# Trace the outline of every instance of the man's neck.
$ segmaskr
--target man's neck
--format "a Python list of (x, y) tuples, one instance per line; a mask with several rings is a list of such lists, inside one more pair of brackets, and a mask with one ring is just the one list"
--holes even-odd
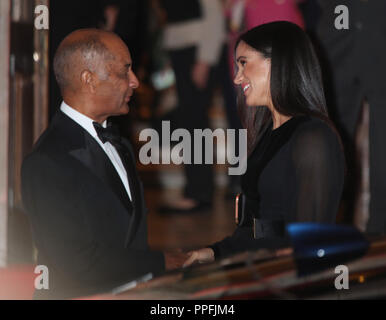
[(90, 100), (86, 101), (85, 99), (74, 99), (70, 96), (63, 96), (63, 101), (69, 106), (75, 110), (91, 119), (96, 122), (100, 124), (104, 123), (107, 120), (107, 116), (103, 116), (97, 115), (91, 110), (95, 109), (90, 104)]

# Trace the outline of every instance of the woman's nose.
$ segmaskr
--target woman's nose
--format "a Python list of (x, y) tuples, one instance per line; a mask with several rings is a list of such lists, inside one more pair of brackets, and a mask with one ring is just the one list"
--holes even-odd
[(234, 79), (234, 81), (233, 79), (235, 85), (240, 85), (242, 82), (242, 73), (239, 71), (241, 70), (239, 70), (236, 75)]

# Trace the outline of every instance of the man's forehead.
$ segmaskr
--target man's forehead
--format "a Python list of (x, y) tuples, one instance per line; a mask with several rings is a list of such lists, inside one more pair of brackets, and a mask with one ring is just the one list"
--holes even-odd
[(111, 41), (106, 41), (107, 43), (106, 44), (113, 55), (114, 55), (115, 59), (125, 64), (128, 63), (132, 63), (131, 59), (131, 55), (129, 50), (125, 44), (120, 38), (116, 37), (116, 38), (111, 39)]
[(116, 60), (120, 65), (127, 66), (131, 66), (132, 62), (131, 56), (129, 51), (127, 49), (126, 52), (125, 52), (121, 54), (117, 54), (116, 56)]

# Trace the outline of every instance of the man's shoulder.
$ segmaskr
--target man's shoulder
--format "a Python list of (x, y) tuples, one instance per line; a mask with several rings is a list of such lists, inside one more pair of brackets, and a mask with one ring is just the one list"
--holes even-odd
[(81, 129), (77, 128), (75, 123), (74, 123), (63, 114), (58, 113), (52, 120), (48, 128), (44, 131), (35, 144), (31, 152), (24, 158), (23, 164), (27, 162), (32, 163), (36, 165), (43, 166), (48, 162), (53, 162), (59, 164), (66, 161), (70, 150), (78, 147), (82, 140), (82, 133)]
[(42, 134), (34, 145), (32, 153), (40, 153), (47, 154), (52, 156), (57, 155), (65, 154), (69, 150), (79, 145), (82, 140), (83, 130), (76, 123), (61, 112), (58, 112), (54, 117), (51, 122), (49, 126)]
[(27, 154), (23, 160), (22, 167), (22, 172), (27, 172), (31, 174), (39, 174), (43, 171), (48, 171), (52, 168), (57, 168), (57, 169), (66, 167), (66, 153), (58, 148), (52, 148), (51, 145), (56, 146), (49, 142), (49, 138), (42, 140), (39, 144), (35, 146), (33, 150), (28, 154)]

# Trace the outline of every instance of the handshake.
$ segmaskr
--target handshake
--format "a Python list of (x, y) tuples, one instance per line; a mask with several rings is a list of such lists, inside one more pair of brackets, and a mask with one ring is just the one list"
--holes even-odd
[(169, 271), (175, 269), (181, 268), (185, 268), (195, 264), (199, 264), (213, 262), (215, 259), (213, 250), (209, 248), (204, 248), (198, 250), (185, 253), (181, 251), (173, 252), (168, 252), (164, 253), (165, 259), (165, 265), (166, 271)]

